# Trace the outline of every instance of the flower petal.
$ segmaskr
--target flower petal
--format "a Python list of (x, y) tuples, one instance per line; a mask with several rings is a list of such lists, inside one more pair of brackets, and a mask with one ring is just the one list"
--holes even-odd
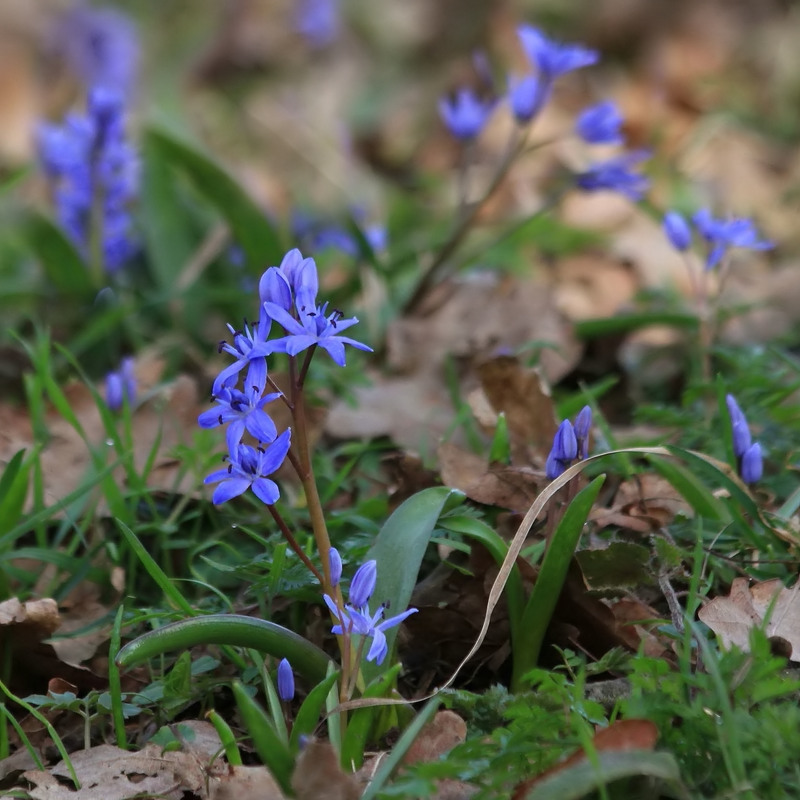
[(221, 504), (244, 493), (250, 487), (250, 481), (245, 478), (234, 477), (223, 481), (217, 488), (212, 497), (212, 502), (217, 505)]

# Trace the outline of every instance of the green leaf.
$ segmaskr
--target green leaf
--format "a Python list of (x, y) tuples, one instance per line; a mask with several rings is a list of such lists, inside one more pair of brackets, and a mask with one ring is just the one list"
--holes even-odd
[(275, 730), (269, 717), (262, 707), (248, 694), (241, 682), (235, 681), (232, 688), (242, 721), (253, 742), (255, 749), (262, 761), (285, 792), (292, 793), (290, 780), (294, 765), (294, 760), (286, 742), (281, 739)]
[[(542, 780), (525, 795), (525, 800), (579, 800), (606, 786), (612, 781), (635, 776), (644, 776), (669, 782), (680, 797), (689, 797), (681, 788), (680, 771), (674, 756), (669, 753), (641, 751), (603, 752), (597, 754), (596, 763), (585, 761)], [(658, 790), (653, 788), (651, 797), (660, 796)]]
[(520, 629), (527, 633), (515, 645), (513, 652), (513, 669), (512, 686), (515, 692), (521, 689), (522, 677), (536, 666), (543, 640), (568, 572), (569, 566), (591, 509), (606, 477), (602, 475), (596, 478), (576, 495), (564, 514), (547, 549), (534, 587), (523, 614)]
[(17, 524), (21, 516), (28, 490), (30, 463), (23, 467), (23, 461), (25, 449), (18, 450), (7, 464), (0, 479), (0, 520), (2, 520), (0, 532)]
[[(391, 613), (400, 613), (408, 607), (426, 549), (440, 515), (449, 499), (464, 496), (447, 487), (437, 487), (423, 490), (409, 498), (397, 508), (385, 523), (366, 558), (376, 560), (378, 565), (376, 588), (373, 596), (377, 602), (389, 602)], [(384, 661), (385, 668), (367, 661), (362, 667), (367, 681), (380, 674), (391, 665), (391, 654), (397, 631), (396, 627), (386, 632), (390, 656)]]
[(95, 290), (87, 265), (73, 244), (62, 230), (50, 218), (34, 212), (27, 217), (22, 226), (22, 237), (25, 244), (37, 259), (56, 290), (74, 303), (76, 297), (90, 300)]
[(150, 131), (146, 131), (142, 140), (142, 178), (140, 212), (144, 234), (147, 243), (148, 261), (156, 282), (169, 297), (175, 293), (178, 277), (189, 261), (197, 246), (195, 236), (176, 182), (170, 169), (167, 154)]
[(330, 660), (326, 653), (296, 633), (272, 622), (242, 615), (224, 614), (210, 614), (172, 623), (147, 633), (130, 642), (121, 649), (115, 660), (120, 667), (127, 668), (153, 657), (168, 652), (187, 649), (199, 645), (231, 645), (254, 649), (278, 657), (286, 657), (297, 671), (313, 682), (319, 682), (325, 678)]
[(292, 728), (290, 739), (290, 748), (293, 753), (298, 753), (300, 736), (312, 734), (317, 727), (322, 710), (326, 703), (326, 699), (331, 689), (340, 677), (341, 672), (333, 671), (326, 678), (315, 686), (309, 693), (297, 713)]
[(590, 338), (627, 333), (654, 325), (664, 325), (687, 329), (696, 329), (698, 322), (696, 315), (672, 312), (654, 312), (628, 314), (598, 319), (591, 319), (575, 322), (575, 329), (576, 335), (581, 338)]
[(254, 271), (270, 264), (278, 264), (283, 254), (281, 242), (273, 225), (258, 206), (230, 175), (201, 151), (162, 128), (150, 128), (146, 134), (150, 147), (154, 148), (167, 162), (186, 174), (195, 187), (229, 224), (234, 240), (244, 250), (248, 264)]
[(629, 589), (641, 584), (651, 584), (654, 580), (653, 570), (650, 564), (650, 551), (647, 547), (631, 542), (613, 542), (606, 549), (584, 550), (576, 554), (576, 558), (586, 581), (588, 588), (593, 591), (600, 591), (610, 589)]
[[(348, 768), (352, 765), (356, 770), (362, 766), (368, 737), (378, 714), (384, 709), (380, 706), (367, 706), (353, 711), (348, 721), (346, 733), (342, 742), (341, 761), (343, 768)], [(396, 663), (364, 691), (362, 698), (385, 698), (391, 693), (402, 665)]]
[(373, 800), (382, 789), (393, 772), (401, 764), (402, 760), (422, 730), (433, 717), (443, 699), (437, 696), (428, 701), (412, 722), (403, 733), (388, 756), (382, 760), (379, 767), (375, 772), (360, 800)]
[(165, 676), (164, 683), (164, 699), (177, 699), (184, 700), (191, 696), (191, 654), (187, 651), (183, 651), (179, 656), (169, 673)]

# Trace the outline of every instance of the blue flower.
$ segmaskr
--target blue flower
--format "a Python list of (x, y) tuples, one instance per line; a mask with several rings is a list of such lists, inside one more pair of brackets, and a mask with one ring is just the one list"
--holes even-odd
[(591, 144), (623, 144), (621, 129), (623, 118), (617, 106), (611, 101), (604, 101), (586, 109), (579, 115), (576, 124), (576, 129), (579, 135), (587, 142)]
[(264, 386), (252, 385), (245, 387), (245, 392), (234, 388), (223, 387), (214, 399), (218, 406), (202, 413), (198, 416), (198, 425), (203, 428), (212, 428), (230, 423), (226, 435), (226, 439), (229, 452), (233, 452), (241, 440), (246, 429), (258, 442), (268, 443), (274, 441), (277, 435), (275, 424), (262, 407), (280, 397), (282, 393), (270, 393), (263, 396)]
[(331, 547), (329, 553), (330, 576), (331, 586), (336, 587), (339, 583), (341, 579), (343, 566), (341, 556), (336, 548)]
[(357, 608), (361, 608), (367, 605), (375, 589), (377, 577), (377, 563), (375, 559), (367, 561), (358, 568), (351, 582), (349, 593), (349, 600), (351, 605)]
[(508, 100), (515, 119), (522, 124), (528, 123), (541, 109), (548, 99), (550, 91), (549, 85), (543, 82), (533, 75), (526, 75), (522, 77), (510, 76), (509, 81)]
[(635, 201), (641, 199), (649, 186), (649, 182), (646, 177), (633, 171), (633, 166), (646, 159), (650, 154), (645, 151), (634, 151), (592, 165), (582, 173), (576, 176), (576, 186), (585, 191), (609, 190), (618, 192)]
[(560, 43), (548, 38), (538, 29), (529, 25), (523, 25), (518, 28), (518, 35), (529, 61), (536, 66), (545, 80), (552, 80), (565, 73), (594, 64), (599, 60), (599, 54), (595, 51), (581, 45)]
[(545, 468), (546, 476), (551, 480), (555, 479), (565, 471), (573, 460), (577, 459), (578, 451), (578, 443), (574, 428), (569, 420), (564, 420), (560, 425), (555, 435), (552, 448), (547, 458)]
[(289, 661), (284, 657), (279, 664), (277, 672), (277, 689), (280, 700), (284, 702), (290, 702), (294, 699), (295, 691), (295, 686), (294, 675)]
[(763, 474), (763, 458), (760, 444), (756, 442), (749, 447), (742, 456), (739, 471), (743, 482), (747, 484), (753, 484), (759, 481)]
[(751, 447), (752, 441), (750, 430), (745, 416), (734, 397), (730, 393), (726, 397), (726, 403), (730, 419), (734, 454), (740, 460), (746, 451)]
[(342, 319), (341, 312), (335, 310), (327, 316), (328, 303), (315, 307), (300, 305), (300, 298), (298, 294), (297, 309), (300, 317), (299, 321), (277, 304), (266, 302), (264, 307), (268, 314), (285, 329), (288, 335), (271, 343), (273, 352), (284, 352), (291, 356), (295, 356), (312, 346), (319, 346), (327, 351), (337, 365), (345, 366), (345, 343), (364, 351), (372, 352), (372, 348), (351, 338), (339, 334), (359, 322), (357, 318)]
[[(88, 257), (93, 224), (98, 226), (97, 234), (102, 235), (103, 265), (110, 272), (117, 271), (135, 252), (136, 248), (131, 233), (131, 224), (128, 207), (138, 190), (138, 160), (125, 139), (123, 97), (118, 91), (99, 85), (89, 92), (87, 116), (68, 115), (62, 125), (41, 125), (37, 133), (37, 145), (40, 160), (52, 188), (57, 217), (66, 234), (83, 254)], [(101, 215), (95, 216), (95, 202), (102, 200)]]
[(583, 407), (577, 416), (573, 427), (578, 449), (578, 457), (585, 460), (588, 456), (589, 440), (589, 436), (592, 423), (592, 411), (589, 405)]
[(329, 45), (337, 38), (340, 26), (339, 0), (299, 0), (296, 4), (295, 21), (295, 28), (312, 46), (320, 48)]
[(252, 328), (246, 322), (243, 331), (238, 331), (228, 324), (228, 329), (233, 335), (233, 343), (220, 342), (220, 352), (224, 351), (236, 358), (235, 362), (221, 371), (215, 380), (212, 389), (212, 396), (222, 396), (222, 390), (236, 382), (239, 373), (244, 367), (248, 367), (248, 373), (245, 381), (245, 385), (265, 387), (267, 374), (266, 356), (274, 352), (273, 343), (267, 341), (270, 332), (272, 319), (263, 312)]
[(121, 91), (126, 94), (131, 91), (136, 80), (139, 57), (139, 44), (136, 28), (129, 17), (118, 11), (106, 8), (95, 8), (79, 5), (67, 13), (57, 32), (56, 39), (70, 66), (88, 86), (103, 86)]
[(738, 247), (754, 250), (764, 250), (774, 248), (774, 243), (768, 240), (761, 239), (752, 221), (745, 218), (735, 218), (728, 220), (714, 218), (708, 209), (703, 208), (696, 212), (693, 217), (693, 222), (708, 246), (708, 251), (706, 259), (706, 269), (712, 269), (720, 263), (729, 248)]
[(220, 482), (211, 499), (214, 504), (220, 504), (240, 495), (249, 489), (263, 502), (268, 505), (274, 504), (280, 497), (279, 487), (268, 476), (277, 471), (286, 457), (290, 446), (291, 430), (287, 429), (265, 448), (255, 448), (240, 443), (228, 456), (229, 464), (227, 469), (218, 470), (205, 478), (204, 484)]
[(669, 211), (664, 215), (663, 222), (663, 229), (668, 239), (674, 248), (681, 252), (688, 250), (691, 244), (692, 238), (692, 232), (690, 227), (684, 216), (678, 212), (674, 211)]
[(460, 88), (453, 98), (442, 98), (439, 103), (439, 109), (442, 120), (452, 135), (461, 140), (469, 140), (477, 137), (485, 125), (495, 105), (480, 99), (469, 88)]
[(137, 390), (137, 384), (134, 372), (134, 360), (130, 356), (122, 359), (119, 370), (110, 372), (106, 375), (106, 403), (113, 412), (121, 409), (125, 400), (132, 406), (135, 399)]

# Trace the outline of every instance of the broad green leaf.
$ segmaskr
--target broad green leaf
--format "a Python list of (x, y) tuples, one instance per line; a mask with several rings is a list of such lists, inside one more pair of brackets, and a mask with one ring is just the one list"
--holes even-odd
[(40, 263), (47, 277), (58, 291), (75, 302), (75, 298), (91, 299), (95, 290), (87, 265), (73, 244), (62, 230), (49, 217), (36, 213), (31, 213), (25, 220), (22, 227), (22, 239)]
[[(389, 615), (399, 613), (408, 607), (426, 549), (438, 520), (449, 498), (464, 498), (461, 494), (447, 487), (438, 487), (423, 490), (408, 499), (397, 508), (385, 523), (366, 559), (376, 559), (378, 566), (376, 588), (372, 599), (376, 603), (389, 602)], [(367, 662), (362, 667), (368, 681), (391, 666), (391, 656), (397, 628), (385, 631), (390, 655), (384, 662), (384, 667)]]
[(119, 652), (116, 661), (120, 667), (127, 668), (164, 653), (184, 650), (199, 645), (230, 645), (249, 648), (278, 657), (286, 657), (291, 663), (293, 668), (313, 682), (321, 681), (325, 678), (330, 658), (326, 653), (295, 632), (269, 621), (247, 616), (230, 614), (211, 614), (178, 621), (149, 632), (126, 644)]
[(524, 674), (536, 667), (542, 643), (567, 575), (570, 564), (587, 518), (606, 477), (601, 475), (580, 491), (571, 502), (559, 524), (546, 551), (536, 582), (523, 614), (520, 630), (527, 632), (515, 645), (513, 652), (513, 670), (512, 687), (519, 691)]
[(0, 527), (0, 533), (14, 525), (20, 520), (28, 489), (30, 463), (23, 465), (25, 449), (18, 450), (7, 464), (0, 479)]
[(230, 225), (233, 239), (245, 252), (248, 264), (253, 270), (280, 263), (283, 251), (277, 232), (265, 214), (229, 174), (201, 151), (162, 128), (150, 128), (146, 133), (149, 144), (163, 156), (164, 160), (185, 174), (196, 188)]
[(297, 713), (294, 720), (290, 737), (290, 748), (293, 753), (298, 753), (300, 736), (312, 734), (318, 725), (322, 709), (325, 705), (328, 694), (341, 676), (340, 672), (334, 671), (312, 689), (308, 694)]

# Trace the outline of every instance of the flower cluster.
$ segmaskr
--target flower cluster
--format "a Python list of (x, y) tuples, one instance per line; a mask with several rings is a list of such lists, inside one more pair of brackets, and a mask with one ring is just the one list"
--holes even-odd
[[(110, 272), (118, 271), (135, 251), (128, 208), (138, 189), (138, 161), (125, 137), (123, 96), (115, 89), (96, 87), (89, 92), (86, 115), (69, 114), (62, 125), (42, 124), (38, 131), (38, 152), (44, 171), (52, 187), (57, 217), (65, 232), (85, 257), (102, 257), (104, 269)], [(90, 253), (94, 239), (101, 244), (100, 253)]]
[(728, 393), (726, 397), (726, 403), (730, 420), (734, 454), (736, 458), (738, 472), (742, 480), (748, 484), (753, 484), (761, 479), (763, 471), (763, 458), (760, 443), (752, 441), (751, 433), (745, 416), (734, 397)]
[[(328, 314), (327, 303), (317, 304), (318, 276), (315, 262), (295, 249), (287, 253), (280, 266), (267, 268), (259, 282), (260, 311), (258, 321), (239, 330), (229, 326), (233, 342), (222, 342), (219, 350), (233, 357), (234, 361), (220, 372), (212, 386), (212, 398), (215, 406), (199, 416), (198, 423), (203, 429), (227, 425), (228, 468), (214, 472), (205, 479), (205, 483), (219, 483), (212, 497), (214, 503), (223, 503), (250, 489), (264, 504), (273, 505), (279, 497), (279, 489), (270, 477), (286, 459), (291, 443), (291, 428), (278, 435), (275, 424), (264, 409), (266, 405), (281, 397), (281, 392), (268, 392), (269, 381), (267, 357), (275, 353), (286, 353), (292, 358), (307, 350), (307, 360), (317, 347), (324, 349), (339, 366), (345, 365), (345, 344), (369, 351), (369, 346), (339, 334), (358, 322), (357, 318), (344, 319), (337, 309)], [(285, 335), (270, 339), (273, 321), (278, 323)], [(258, 442), (253, 446), (242, 442), (245, 432)]]
[[(377, 561), (371, 560), (364, 563), (356, 572), (351, 583), (348, 597), (349, 601), (342, 610), (331, 596), (324, 594), (324, 599), (329, 609), (338, 623), (332, 627), (332, 633), (339, 635), (348, 635), (356, 634), (372, 640), (366, 658), (380, 665), (388, 653), (388, 644), (384, 632), (402, 623), (408, 617), (419, 610), (415, 608), (410, 608), (399, 614), (384, 620), (385, 605), (381, 605), (373, 615), (369, 611), (369, 601), (375, 590), (377, 575)], [(336, 586), (341, 575), (341, 561), (337, 551), (331, 548), (331, 565), (334, 566), (334, 559), (338, 565), (338, 574), (331, 570), (336, 578), (331, 585)]]
[[(597, 63), (599, 55), (596, 51), (577, 44), (564, 44), (551, 39), (534, 26), (522, 25), (517, 31), (520, 42), (530, 64), (532, 71), (524, 75), (509, 75), (507, 103), (519, 125), (528, 125), (549, 101), (555, 81), (562, 75)], [(650, 155), (645, 151), (634, 151), (593, 163), (576, 176), (576, 186), (584, 191), (610, 190), (619, 192), (633, 200), (640, 200), (649, 184), (646, 178), (636, 171), (636, 167)], [(458, 139), (467, 141), (478, 137), (498, 103), (480, 98), (472, 89), (461, 88), (450, 98), (442, 99), (439, 104), (440, 115), (448, 130)], [(583, 140), (590, 144), (624, 144), (621, 132), (622, 116), (614, 102), (605, 101), (582, 111), (576, 122), (576, 131)]]
[[(702, 208), (693, 215), (691, 220), (704, 245), (705, 253), (705, 269), (710, 270), (718, 266), (731, 248), (742, 248), (754, 250), (764, 250), (774, 248), (774, 243), (760, 237), (752, 221), (745, 218), (735, 218), (727, 219), (715, 218), (707, 208)], [(675, 210), (666, 212), (663, 221), (664, 232), (674, 248), (682, 253), (691, 249), (694, 234), (690, 222), (681, 214)]]
[(559, 476), (577, 459), (587, 459), (589, 450), (589, 437), (592, 421), (592, 414), (590, 406), (585, 406), (577, 415), (574, 426), (569, 420), (564, 420), (560, 425), (555, 435), (552, 448), (547, 458), (545, 468), (546, 475), (549, 480), (553, 480)]

